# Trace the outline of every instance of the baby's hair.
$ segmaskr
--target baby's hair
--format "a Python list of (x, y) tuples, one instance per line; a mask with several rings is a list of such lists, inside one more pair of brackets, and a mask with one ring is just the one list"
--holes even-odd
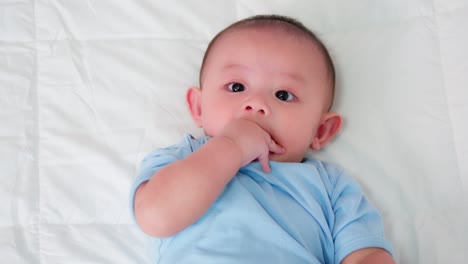
[(279, 29), (287, 33), (300, 37), (304, 37), (310, 40), (315, 44), (319, 51), (323, 56), (329, 75), (331, 86), (331, 97), (330, 108), (332, 103), (334, 95), (336, 74), (334, 64), (325, 45), (323, 43), (313, 32), (296, 19), (290, 17), (279, 15), (257, 15), (235, 22), (217, 34), (210, 42), (205, 52), (199, 74), (199, 79), (200, 87), (202, 87), (202, 81), (203, 71), (211, 50), (214, 45), (221, 36), (225, 33), (236, 29), (245, 28), (270, 28)]

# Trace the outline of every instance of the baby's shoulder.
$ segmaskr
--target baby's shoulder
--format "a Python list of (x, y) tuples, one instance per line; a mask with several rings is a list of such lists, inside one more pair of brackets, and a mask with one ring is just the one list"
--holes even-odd
[(185, 134), (182, 139), (179, 143), (175, 144), (165, 147), (158, 148), (152, 151), (145, 156), (141, 163), (142, 167), (148, 166), (152, 166), (156, 163), (160, 164), (161, 163), (166, 164), (174, 161), (183, 159), (192, 153), (203, 145), (208, 139), (207, 137), (203, 138), (195, 138), (189, 134)]

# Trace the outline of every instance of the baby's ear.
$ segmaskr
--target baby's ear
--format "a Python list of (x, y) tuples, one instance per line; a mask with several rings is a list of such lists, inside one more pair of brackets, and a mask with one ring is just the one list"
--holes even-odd
[(314, 150), (319, 150), (324, 147), (327, 143), (333, 139), (339, 131), (341, 127), (342, 123), (342, 118), (339, 114), (331, 112), (327, 112), (323, 117), (312, 143), (310, 147)]
[(198, 127), (202, 127), (202, 120), (201, 115), (202, 117), (201, 108), (201, 89), (197, 87), (189, 87), (186, 94), (186, 101), (192, 118)]

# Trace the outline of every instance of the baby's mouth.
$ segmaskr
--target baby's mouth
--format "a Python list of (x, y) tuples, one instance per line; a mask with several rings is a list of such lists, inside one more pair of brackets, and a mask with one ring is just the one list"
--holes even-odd
[[(264, 131), (268, 133), (270, 137), (276, 145), (278, 145), (284, 148), (284, 146), (280, 144), (275, 135), (271, 132), (269, 128), (259, 122), (258, 122), (254, 120), (250, 120), (254, 122), (264, 130)], [(270, 155), (272, 154), (276, 155), (280, 155), (280, 154), (273, 152), (270, 151)]]
[[(263, 129), (269, 134), (271, 139), (275, 144), (280, 146), (284, 148), (283, 145), (280, 144), (276, 137), (276, 136), (263, 126), (259, 124), (259, 126)], [(278, 153), (270, 152), (270, 154), (280, 155)]]

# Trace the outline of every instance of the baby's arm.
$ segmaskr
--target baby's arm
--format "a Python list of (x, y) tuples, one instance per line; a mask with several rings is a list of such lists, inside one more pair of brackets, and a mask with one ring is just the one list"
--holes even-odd
[(342, 262), (342, 264), (359, 264), (357, 263), (364, 264), (393, 264), (395, 263), (392, 257), (388, 252), (383, 249), (377, 248), (365, 248), (356, 251), (347, 256)]
[(136, 192), (134, 205), (136, 220), (144, 232), (154, 237), (166, 237), (174, 235), (193, 223), (205, 213), (221, 193), (225, 186), (234, 176), (241, 167), (256, 159), (260, 161), (264, 170), (269, 171), (268, 156), (269, 152), (281, 153), (285, 150), (276, 144), (267, 132), (254, 123), (246, 120), (234, 120), (226, 126), (219, 136), (215, 136), (199, 149), (184, 159), (170, 164), (161, 169), (147, 182), (142, 184)]

